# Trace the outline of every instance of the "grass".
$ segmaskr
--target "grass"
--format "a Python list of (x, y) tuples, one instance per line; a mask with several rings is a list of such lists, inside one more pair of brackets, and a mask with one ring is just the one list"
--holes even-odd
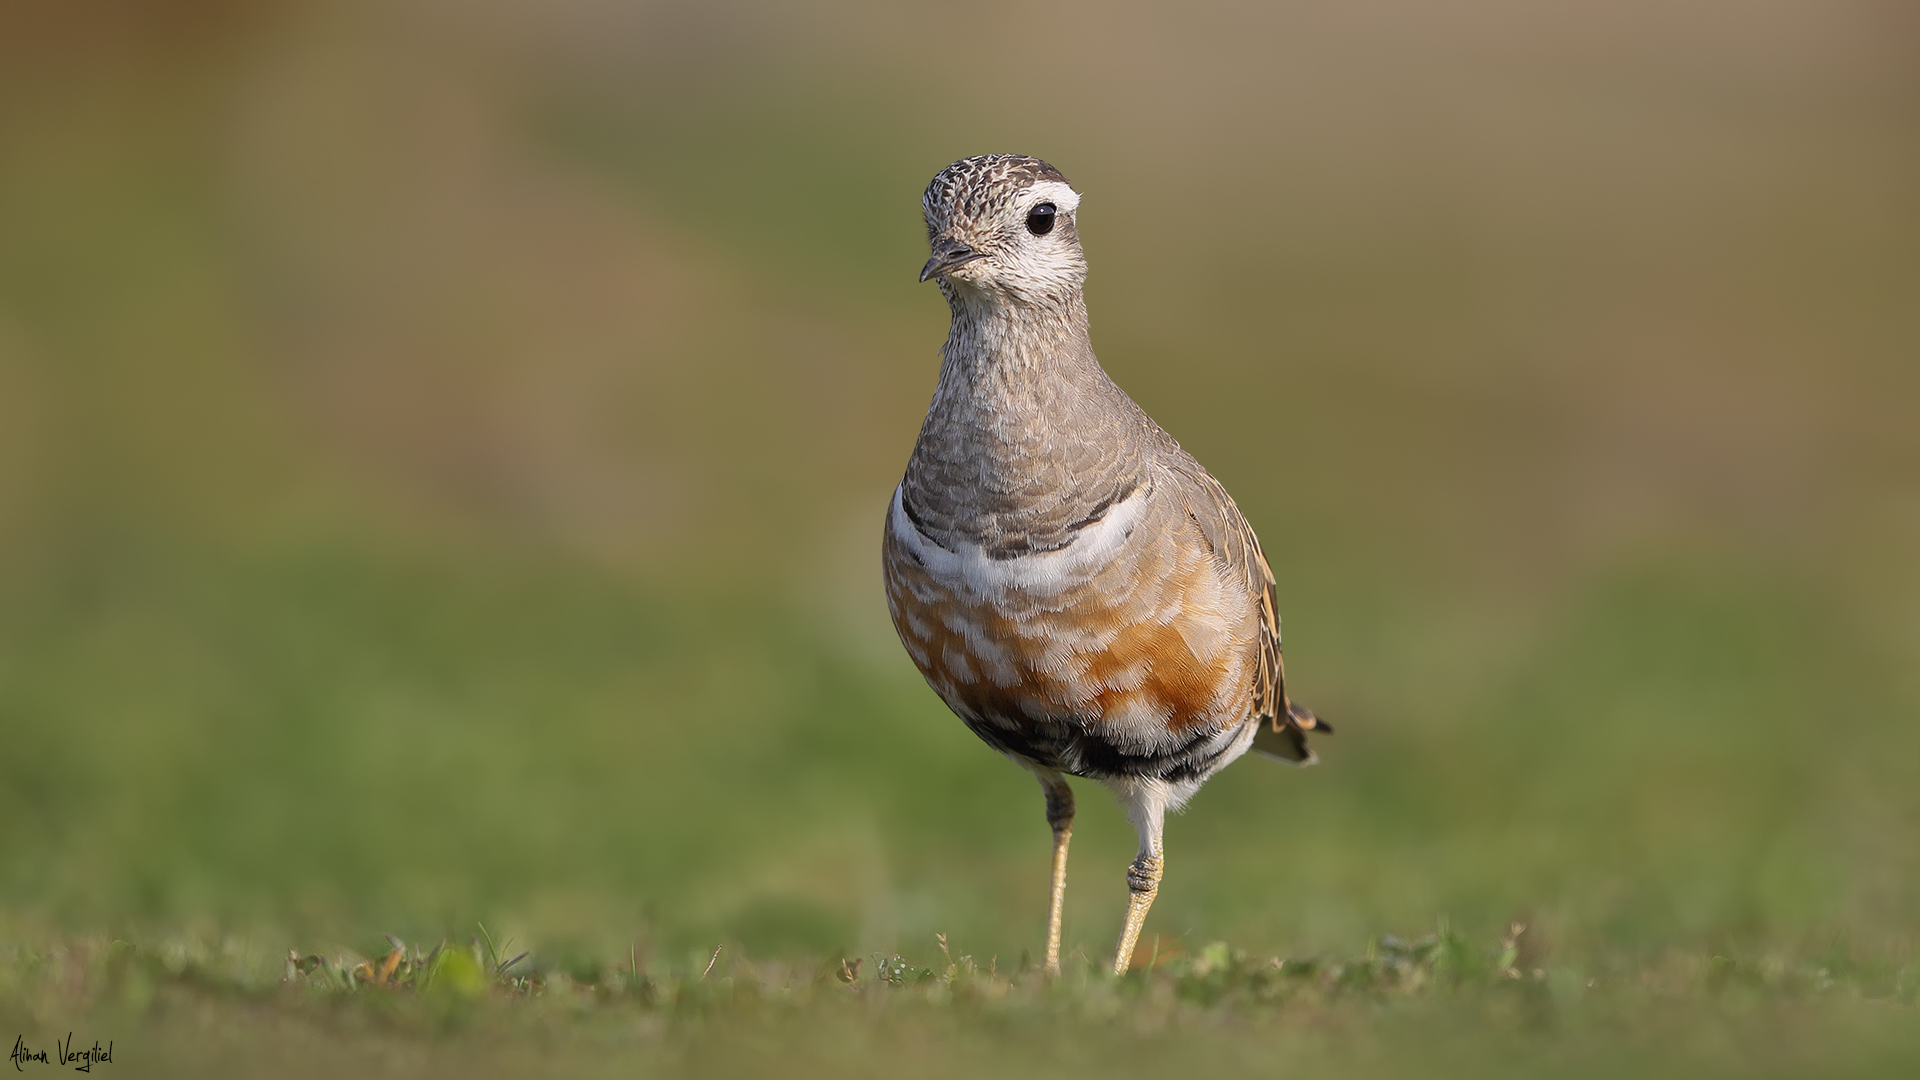
[[(54, 1016), (84, 1032), (113, 1029), (115, 1061), (147, 1076), (234, 1064), (243, 1051), (285, 1075), (316, 1075), (360, 1059), (396, 1071), (506, 1075), (533, 1053), (550, 1067), (611, 1074), (625, 1068), (776, 1068), (784, 1075), (963, 1075), (984, 1046), (1013, 1075), (1039, 1075), (1061, 1064), (1205, 1067), (1212, 1071), (1266, 1073), (1277, 1060), (1314, 1073), (1464, 1075), (1606, 1075), (1627, 1065), (1659, 1075), (1893, 1075), (1915, 1049), (1920, 968), (1820, 958), (1670, 954), (1633, 968), (1526, 967), (1525, 927), (1515, 926), (1499, 942), (1478, 943), (1444, 926), (1411, 941), (1387, 935), (1348, 960), (1257, 957), (1217, 942), (1189, 952), (1170, 947), (1122, 980), (1070, 961), (1062, 978), (958, 954), (941, 935), (937, 951), (809, 961), (692, 955), (684, 967), (633, 951), (561, 967), (507, 952), (482, 926), (466, 941), (423, 947), (394, 939), (367, 954), (269, 956), (245, 941), (185, 935), (138, 946), (123, 940), (71, 939), (0, 956), (0, 1015), (37, 1032)], [(207, 1029), (242, 1025), (274, 1033), (262, 1042), (204, 1037)], [(205, 1042), (184, 1061), (167, 1062), (197, 1038)]]
[[(149, 1075), (367, 1068), (466, 1075), (533, 1067), (884, 1075), (909, 1059), (922, 1072), (1162, 1066), (1259, 1073), (1280, 1058), (1328, 1075), (1561, 1073), (1702, 1075), (1895, 1074), (1912, 1063), (1919, 975), (1899, 851), (1901, 731), (1871, 731), (1811, 762), (1792, 739), (1807, 703), (1889, 685), (1803, 596), (1688, 562), (1627, 569), (1578, 597), (1517, 664), (1464, 684), (1441, 732), (1382, 721), (1344, 725), (1324, 768), (1299, 773), (1252, 760), (1224, 773), (1169, 830), (1171, 868), (1137, 973), (1117, 982), (1097, 971), (1117, 919), (1131, 832), (1105, 799), (1084, 798), (1068, 899), (1068, 976), (1051, 985), (1031, 970), (1048, 840), (1029, 781), (970, 740), (900, 665), (849, 653), (843, 640), (719, 592), (682, 596), (511, 553), (415, 559), (351, 544), (244, 551), (149, 536), (130, 546), (75, 543), (6, 605), (4, 685), (9, 737), (6, 895), (0, 1016), (37, 1046), (69, 1030), (115, 1039), (116, 1065)], [(1777, 630), (1807, 620), (1830, 628), (1822, 645)], [(1416, 683), (1393, 713), (1433, 699)]]

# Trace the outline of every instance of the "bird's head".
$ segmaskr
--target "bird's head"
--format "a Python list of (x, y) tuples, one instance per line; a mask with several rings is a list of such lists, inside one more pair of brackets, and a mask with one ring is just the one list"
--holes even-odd
[(968, 293), (1039, 302), (1064, 301), (1079, 291), (1086, 277), (1086, 265), (1074, 222), (1080, 197), (1056, 168), (1039, 159), (1020, 155), (995, 154), (961, 159), (937, 173), (922, 198), (932, 255), (919, 274), (921, 282), (934, 277), (951, 302)]

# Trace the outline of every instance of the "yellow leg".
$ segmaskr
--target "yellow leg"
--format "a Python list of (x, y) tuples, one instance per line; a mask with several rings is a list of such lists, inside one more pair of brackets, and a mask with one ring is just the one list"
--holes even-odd
[(1157, 889), (1163, 873), (1164, 859), (1159, 850), (1140, 854), (1130, 867), (1127, 875), (1130, 894), (1127, 912), (1113, 964), (1114, 975), (1123, 975), (1127, 972), (1148, 912), (1157, 894)]
[(1064, 779), (1056, 775), (1049, 781), (1044, 779), (1047, 815), (1054, 839), (1048, 928), (1046, 942), (1044, 971), (1051, 976), (1060, 972), (1059, 957), (1062, 934), (1062, 925), (1068, 848), (1071, 837), (1075, 806), (1071, 790)]

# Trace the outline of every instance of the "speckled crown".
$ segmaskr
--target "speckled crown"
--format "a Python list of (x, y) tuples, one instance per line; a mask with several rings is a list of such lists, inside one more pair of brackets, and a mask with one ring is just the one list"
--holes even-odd
[(923, 206), (931, 238), (946, 229), (955, 218), (976, 219), (985, 215), (993, 203), (1004, 200), (1012, 193), (1038, 182), (1051, 180), (1066, 184), (1067, 180), (1056, 168), (1041, 159), (1019, 154), (988, 154), (961, 159), (942, 169), (931, 181), (923, 197)]

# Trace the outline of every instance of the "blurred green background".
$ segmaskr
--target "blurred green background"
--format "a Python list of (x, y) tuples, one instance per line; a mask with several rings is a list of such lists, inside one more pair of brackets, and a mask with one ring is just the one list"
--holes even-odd
[[(1227, 484), (1260, 532), (1279, 580), (1293, 693), (1340, 727), (1310, 772), (1249, 759), (1221, 775), (1168, 830), (1169, 872), (1147, 933), (1293, 954), (1342, 953), (1444, 917), (1482, 937), (1526, 919), (1545, 955), (1588, 965), (1675, 949), (1855, 950), (1911, 957), (1920, 910), (1920, 18), (1885, 0), (1217, 4), (405, 2), (76, 2), (0, 6), (0, 926), (128, 936), (201, 923), (307, 949), (437, 937), (486, 920), (551, 956), (644, 950), (677, 959), (728, 941), (747, 957), (931, 948), (934, 932), (1003, 963), (1040, 944), (1048, 836), (1032, 780), (978, 744), (927, 689), (891, 635), (878, 582), (879, 523), (933, 387), (946, 308), (914, 275), (924, 256), (919, 191), (950, 159), (993, 150), (1045, 156), (1080, 188), (1095, 344), (1113, 376)], [(1100, 790), (1084, 786), (1068, 902), (1067, 947), (1100, 957), (1119, 924), (1132, 833)]]

